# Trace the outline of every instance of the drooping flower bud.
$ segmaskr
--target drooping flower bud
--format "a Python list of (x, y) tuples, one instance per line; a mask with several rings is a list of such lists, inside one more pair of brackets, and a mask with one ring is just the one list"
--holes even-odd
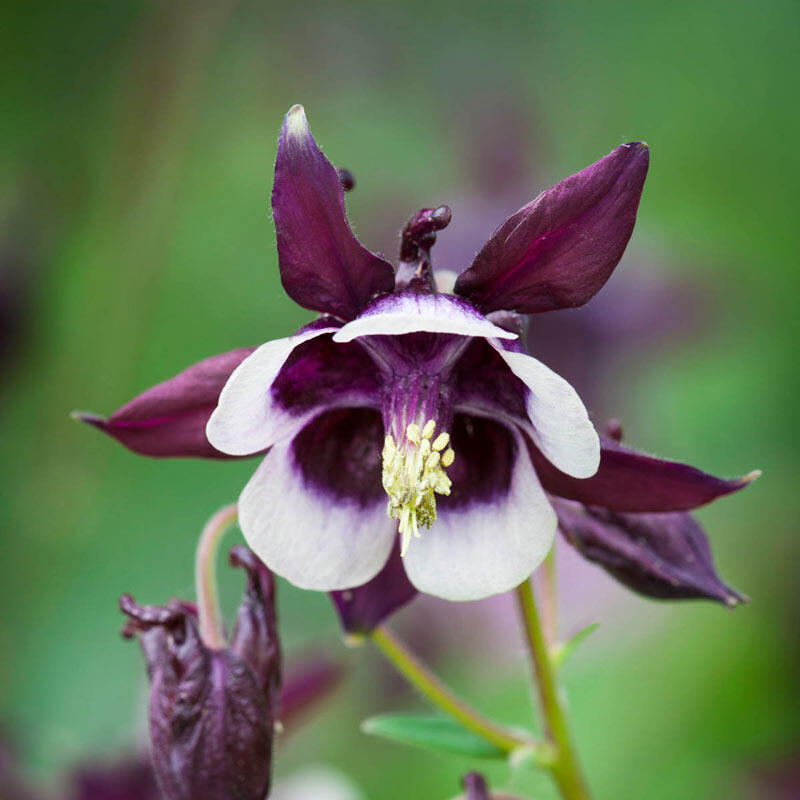
[(688, 512), (654, 513), (619, 513), (570, 501), (554, 499), (560, 528), (567, 540), (585, 557), (601, 566), (620, 582), (636, 592), (657, 599), (681, 599), (702, 598), (714, 600), (733, 608), (748, 598), (725, 584), (716, 573), (708, 540), (702, 527)]
[(150, 683), (150, 727), (153, 765), (164, 800), (263, 800), (269, 790), (274, 722), (280, 678), (280, 654), (276, 632), (272, 576), (260, 562), (243, 548), (234, 548), (231, 562), (246, 569), (249, 582), (229, 648), (210, 649), (200, 638), (196, 609), (190, 604), (175, 600), (162, 607), (137, 605), (128, 594), (120, 598), (120, 607), (129, 619), (122, 633), (129, 638), (138, 635), (146, 658)]

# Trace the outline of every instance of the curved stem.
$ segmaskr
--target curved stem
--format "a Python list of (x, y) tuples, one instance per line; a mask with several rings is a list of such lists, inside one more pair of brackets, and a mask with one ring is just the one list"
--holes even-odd
[(518, 587), (516, 591), (520, 610), (524, 623), (527, 644), (530, 651), (534, 673), (535, 683), (540, 702), (547, 739), (554, 748), (553, 761), (550, 768), (564, 800), (590, 800), (591, 796), (580, 766), (572, 741), (566, 714), (564, 695), (559, 686), (537, 609), (531, 582), (527, 580)]
[(504, 728), (471, 707), (460, 698), (436, 676), (393, 634), (383, 625), (372, 632), (371, 639), (397, 670), (433, 704), (458, 721), (466, 728), (507, 753), (523, 747), (535, 747), (537, 743), (530, 739), (517, 735)]
[(220, 541), (227, 530), (238, 518), (237, 504), (232, 504), (221, 509), (207, 522), (201, 534), (196, 551), (195, 568), (195, 575), (200, 637), (209, 648), (220, 649), (226, 646), (224, 627), (219, 601), (216, 574), (216, 557)]

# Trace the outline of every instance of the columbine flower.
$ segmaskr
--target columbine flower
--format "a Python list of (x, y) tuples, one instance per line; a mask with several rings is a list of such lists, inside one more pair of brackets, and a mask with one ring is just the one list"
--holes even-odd
[(499, 227), (449, 293), (436, 291), (429, 253), (437, 231), (449, 223), (449, 208), (424, 209), (405, 226), (399, 268), (363, 248), (348, 227), (339, 175), (317, 147), (299, 105), (288, 112), (279, 140), (272, 202), (282, 284), (292, 299), (322, 316), (290, 337), (208, 359), (136, 398), (106, 420), (86, 414), (82, 417), (140, 453), (232, 457), (267, 453), (239, 499), (240, 525), (248, 542), (270, 568), (305, 589), (344, 590), (367, 583), (385, 566), (399, 535), (405, 555), (401, 563), (416, 589), (452, 600), (471, 600), (508, 590), (529, 576), (550, 548), (557, 520), (546, 493), (619, 511), (655, 511), (691, 508), (746, 485), (747, 479), (724, 481), (689, 467), (618, 448), (601, 447), (582, 402), (568, 383), (521, 349), (520, 316), (582, 305), (602, 287), (618, 262), (632, 232), (648, 162), (647, 146), (639, 142), (621, 145), (599, 161), (540, 195)]
[(247, 570), (248, 588), (239, 610), (230, 646), (219, 649), (210, 648), (200, 637), (194, 606), (174, 600), (165, 607), (139, 606), (127, 594), (120, 599), (121, 610), (130, 618), (122, 633), (129, 638), (138, 635), (146, 658), (151, 687), (150, 706), (150, 729), (153, 766), (163, 797), (169, 800), (262, 800), (268, 793), (271, 771), (271, 754), (280, 680), (280, 656), (274, 609), (274, 588), (271, 574), (247, 549), (240, 545), (231, 551), (231, 563)]

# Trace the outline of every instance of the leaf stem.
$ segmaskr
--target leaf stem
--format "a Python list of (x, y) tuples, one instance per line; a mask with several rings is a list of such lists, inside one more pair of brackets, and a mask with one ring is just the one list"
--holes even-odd
[(224, 624), (220, 607), (216, 575), (216, 558), (220, 540), (229, 527), (238, 520), (237, 504), (232, 504), (221, 509), (212, 516), (206, 524), (201, 534), (196, 551), (195, 574), (199, 627), (201, 639), (209, 648), (220, 649), (226, 647)]
[(537, 748), (537, 743), (533, 740), (510, 731), (491, 720), (470, 706), (460, 698), (435, 675), (392, 633), (384, 625), (371, 632), (371, 639), (382, 653), (409, 682), (414, 686), (433, 704), (460, 723), (469, 730), (508, 753), (523, 748)]
[(553, 761), (550, 768), (564, 800), (590, 800), (591, 796), (580, 766), (572, 741), (565, 709), (565, 696), (558, 684), (555, 670), (542, 627), (531, 582), (527, 580), (515, 590), (524, 626), (526, 640), (531, 656), (535, 683), (543, 716), (546, 738), (554, 748)]

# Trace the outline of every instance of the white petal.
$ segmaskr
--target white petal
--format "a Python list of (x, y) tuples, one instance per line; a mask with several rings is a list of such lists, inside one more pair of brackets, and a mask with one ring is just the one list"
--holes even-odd
[(588, 478), (596, 473), (600, 463), (600, 447), (599, 438), (588, 416), (586, 409), (577, 393), (569, 383), (535, 358), (525, 354), (505, 350), (500, 343), (490, 342), (506, 362), (511, 370), (530, 390), (526, 402), (526, 409), (533, 427), (530, 434), (536, 444), (548, 460), (564, 473), (577, 478)]
[(388, 517), (384, 498), (369, 507), (360, 506), (357, 502), (336, 498), (305, 482), (294, 460), (289, 439), (284, 439), (272, 447), (241, 494), (239, 501), (239, 523), (247, 543), (269, 568), (300, 588), (322, 591), (339, 590), (361, 585), (375, 576), (386, 563), (395, 540), (396, 522)]
[(450, 600), (461, 601), (474, 600), (511, 590), (529, 577), (545, 557), (552, 545), (557, 523), (556, 516), (540, 484), (523, 443), (517, 435), (517, 457), (508, 494), (493, 501), (454, 509), (441, 508), (431, 529), (422, 531), (421, 537), (411, 541), (404, 563), (410, 581), (420, 591)]
[(258, 348), (236, 368), (223, 388), (216, 408), (206, 425), (206, 434), (210, 443), (221, 452), (233, 455), (246, 455), (262, 451), (283, 436), (293, 433), (304, 420), (290, 415), (273, 402), (270, 387), (294, 348), (307, 340), (334, 331), (335, 326), (307, 331), (290, 337), (270, 341)]
[(333, 337), (336, 342), (348, 342), (359, 336), (382, 335), (399, 335), (416, 332), (429, 332), (448, 333), (473, 337), (491, 337), (503, 339), (517, 339), (517, 334), (506, 331), (490, 322), (468, 303), (451, 295), (443, 294), (421, 294), (408, 293), (385, 295), (372, 302), (359, 317), (341, 327)]

